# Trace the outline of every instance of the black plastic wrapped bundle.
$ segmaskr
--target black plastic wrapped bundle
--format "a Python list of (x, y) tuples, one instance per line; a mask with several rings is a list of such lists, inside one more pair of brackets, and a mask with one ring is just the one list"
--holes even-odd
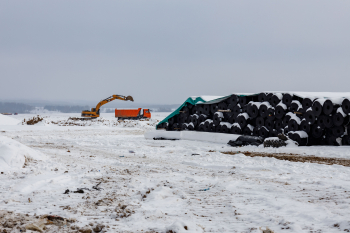
[(201, 114), (198, 119), (199, 122), (204, 122), (207, 118), (208, 120), (208, 116), (204, 114)]
[(175, 123), (175, 120), (176, 116), (174, 116), (168, 119), (169, 124), (171, 124), (171, 125)]
[(258, 102), (263, 102), (267, 100), (267, 96), (266, 93), (260, 93), (258, 96)]
[(166, 128), (166, 131), (170, 131), (174, 130), (173, 124), (168, 123), (165, 128)]
[(213, 117), (213, 122), (215, 125), (219, 125), (222, 120), (223, 120), (224, 116), (225, 115), (221, 112), (216, 112)]
[(264, 126), (270, 131), (274, 129), (274, 121), (270, 119), (266, 119), (268, 120), (265, 120)]
[(242, 128), (246, 127), (247, 123), (248, 123), (249, 117), (247, 113), (242, 113), (238, 115), (236, 119), (236, 124), (237, 122), (240, 126)]
[(218, 105), (216, 104), (210, 104), (210, 113), (213, 114), (216, 112), (217, 112), (218, 108)]
[(264, 126), (260, 128), (259, 131), (259, 136), (263, 138), (265, 138), (269, 137), (269, 130)]
[(293, 95), (286, 93), (287, 94), (283, 94), (282, 103), (286, 105), (288, 107), (290, 107), (291, 104), (293, 99)]
[(285, 104), (281, 103), (280, 103), (276, 106), (275, 111), (275, 117), (278, 119), (282, 119), (286, 113), (287, 110), (287, 106)]
[(349, 114), (350, 112), (350, 103), (349, 99), (345, 98), (342, 102), (341, 105), (342, 109), (345, 114)]
[(299, 126), (301, 122), (299, 119), (299, 122), (297, 118), (292, 118), (294, 119), (290, 119), (288, 123), (288, 129), (291, 131), (297, 131), (299, 130)]
[(222, 122), (220, 123), (221, 127), (221, 132), (224, 133), (230, 133), (231, 129), (231, 127), (232, 125), (226, 122)]
[(323, 104), (323, 100), (322, 100), (316, 99), (318, 100), (315, 100), (313, 104), (312, 109), (316, 117), (320, 116), (323, 110), (323, 107), (321, 103), (320, 104), (320, 100)]
[(267, 119), (275, 120), (276, 116), (275, 118), (275, 109), (272, 107), (268, 109), (268, 114)]
[(231, 112), (227, 112), (229, 113), (225, 113), (223, 114), (224, 116), (225, 121), (229, 122), (231, 124), (235, 123), (236, 118), (234, 114)]
[(234, 123), (231, 127), (230, 133), (231, 132), (233, 134), (242, 134), (242, 131), (240, 125), (238, 123)]
[(265, 125), (265, 121), (263, 117), (257, 117), (255, 121), (255, 126), (259, 128), (264, 126)]
[(216, 132), (216, 127), (214, 123), (210, 123), (209, 127), (210, 125), (210, 132)]
[(173, 129), (176, 130), (181, 130), (181, 124), (179, 123), (174, 123), (173, 125)]
[(306, 111), (310, 108), (312, 108), (313, 103), (313, 99), (309, 98), (304, 98), (302, 102), (302, 106), (305, 111)]
[(340, 137), (344, 134), (345, 130), (343, 126), (335, 126), (337, 127), (333, 127), (331, 128), (332, 134), (336, 137)]
[(274, 107), (278, 105), (282, 100), (283, 96), (281, 93), (276, 93), (272, 96), (271, 101), (271, 105)]
[(246, 135), (247, 135), (251, 136), (253, 133), (253, 131), (254, 127), (249, 124), (243, 129), (243, 134)]
[(197, 126), (199, 121), (198, 120), (199, 116), (196, 114), (194, 114), (189, 117), (191, 122), (193, 123), (194, 127), (196, 127)]
[(310, 133), (311, 127), (309, 123), (305, 120), (302, 120), (300, 126), (300, 130), (307, 132), (305, 133)]
[(295, 112), (299, 112), (303, 111), (302, 104), (297, 100), (293, 100), (290, 107), (290, 111), (294, 113)]
[(289, 138), (298, 143), (299, 146), (306, 146), (308, 143), (308, 134), (306, 132), (302, 131), (290, 131), (288, 134)]
[(274, 124), (275, 124), (274, 128), (278, 131), (283, 128), (283, 124), (282, 120), (278, 119), (276, 119)]
[(258, 127), (254, 127), (253, 130), (253, 136), (259, 136), (259, 134), (260, 128)]
[(242, 113), (247, 113), (247, 105), (243, 106), (241, 108)]
[(221, 126), (219, 123), (217, 126), (216, 124), (215, 132), (221, 133)]
[(239, 104), (235, 106), (231, 111), (231, 112), (235, 117), (236, 118), (241, 112), (242, 114), (241, 110), (241, 106)]
[(350, 136), (348, 135), (344, 135), (342, 138), (342, 145), (350, 145)]
[(267, 95), (266, 99), (268, 103), (269, 101), (270, 105), (272, 105), (272, 101), (273, 93), (267, 93), (266, 97)]
[(326, 139), (326, 141), (327, 145), (334, 146), (339, 146), (339, 145), (336, 139), (336, 136), (332, 135), (327, 135), (325, 139)]
[(313, 111), (309, 109), (303, 114), (303, 115), (306, 121), (311, 124), (314, 124), (316, 120), (316, 117)]
[(225, 102), (222, 102), (218, 103), (218, 110), (227, 110), (227, 106), (228, 107), (226, 103)]
[(187, 114), (181, 113), (178, 115), (178, 123), (187, 123), (188, 117), (187, 119), (188, 115)]
[(236, 95), (234, 94), (232, 95), (226, 100), (229, 105), (230, 105), (230, 104), (234, 106), (238, 104), (239, 102), (239, 97)]
[(260, 105), (259, 110), (259, 115), (264, 118), (266, 118), (267, 117), (269, 113), (268, 110), (271, 106), (268, 102), (264, 102)]
[(258, 102), (250, 102), (247, 106), (247, 112), (250, 117), (250, 118), (254, 119), (254, 118), (258, 117), (259, 113), (259, 109), (260, 103)]
[(194, 124), (191, 122), (192, 123), (188, 123), (187, 128), (187, 129), (191, 131), (195, 130)]
[(292, 117), (288, 114), (286, 115), (285, 116), (282, 121), (283, 127), (289, 126), (288, 125), (288, 123), (291, 118)]
[(197, 113), (198, 115), (205, 114), (204, 109), (202, 105), (197, 105)]
[(205, 129), (205, 125), (204, 122), (201, 122), (198, 127), (197, 130), (198, 131), (203, 131), (204, 133)]
[(334, 106), (331, 100), (328, 99), (324, 101), (323, 106), (323, 112), (325, 115), (329, 115), (333, 112)]
[(288, 134), (289, 130), (287, 125), (285, 128), (284, 126), (283, 132), (284, 134)]
[(228, 103), (227, 109), (232, 111), (234, 108), (235, 106), (236, 108), (237, 104), (234, 104), (230, 103), (229, 105)]
[(204, 128), (206, 132), (211, 132), (211, 129), (210, 124), (214, 122), (212, 121), (214, 120), (208, 119), (204, 122)]
[(210, 115), (210, 104), (203, 104), (202, 108), (203, 106), (203, 114), (208, 115)]
[[(323, 114), (324, 118), (324, 124), (326, 128), (330, 128), (334, 126), (333, 120), (332, 117), (328, 116), (324, 116)], [(320, 118), (322, 117), (321, 115)]]
[(323, 129), (320, 127), (316, 125), (313, 125), (311, 129), (311, 133), (312, 137), (317, 138), (321, 138), (323, 134)]
[(240, 96), (239, 99), (239, 103), (242, 107), (246, 105), (247, 103), (247, 98), (244, 96)]
[(186, 130), (188, 128), (188, 124), (186, 123), (182, 123), (181, 126), (181, 130)]
[(336, 113), (332, 115), (332, 119), (335, 126), (347, 125), (349, 122), (349, 116), (343, 112), (342, 108), (340, 107), (338, 108)]
[(190, 114), (193, 115), (193, 114), (197, 114), (197, 111), (198, 107), (199, 106), (195, 105), (190, 109)]
[(276, 129), (273, 129), (269, 131), (269, 137), (277, 137), (279, 133)]

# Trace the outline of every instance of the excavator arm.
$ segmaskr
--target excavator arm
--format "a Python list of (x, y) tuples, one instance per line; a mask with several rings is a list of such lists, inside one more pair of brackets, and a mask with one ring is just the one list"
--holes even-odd
[(99, 111), (101, 107), (102, 106), (116, 99), (127, 101), (127, 100), (134, 101), (132, 96), (131, 96), (113, 95), (109, 97), (100, 101), (96, 106), (96, 108), (92, 108), (91, 111), (87, 110), (82, 111), (82, 116), (85, 117), (89, 117), (94, 118), (99, 117)]

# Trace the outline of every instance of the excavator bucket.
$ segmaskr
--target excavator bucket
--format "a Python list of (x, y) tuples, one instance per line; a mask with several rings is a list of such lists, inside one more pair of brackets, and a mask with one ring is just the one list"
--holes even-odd
[(128, 96), (127, 95), (126, 100), (129, 100), (133, 102), (134, 100), (132, 96)]

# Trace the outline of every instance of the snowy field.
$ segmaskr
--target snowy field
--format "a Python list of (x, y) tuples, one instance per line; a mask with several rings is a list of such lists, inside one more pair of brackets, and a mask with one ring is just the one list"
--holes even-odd
[[(292, 162), (270, 158), (244, 156), (239, 151), (250, 151), (292, 153), (339, 158), (350, 158), (350, 147), (317, 147), (268, 149), (255, 147), (233, 148), (228, 145), (194, 141), (178, 141), (145, 140), (144, 133), (149, 130), (153, 130), (157, 120), (161, 120), (170, 113), (152, 113), (153, 120), (138, 122), (118, 122), (112, 113), (101, 114), (104, 121), (83, 126), (63, 125), (69, 117), (80, 117), (80, 113), (74, 114), (42, 114), (44, 121), (35, 125), (22, 125), (23, 118), (33, 118), (34, 114), (0, 117), (0, 233), (5, 227), (8, 233), (24, 231), (24, 227), (34, 223), (39, 227), (47, 215), (61, 216), (65, 221), (59, 223), (47, 220), (45, 232), (92, 232), (127, 232), (267, 232), (267, 227), (274, 232), (350, 232), (350, 168), (338, 165)], [(220, 153), (228, 151), (237, 151), (234, 155)]]

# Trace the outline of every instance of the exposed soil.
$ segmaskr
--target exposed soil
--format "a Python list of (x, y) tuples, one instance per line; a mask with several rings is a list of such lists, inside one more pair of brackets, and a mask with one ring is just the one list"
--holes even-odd
[(350, 159), (332, 158), (323, 157), (319, 157), (311, 155), (305, 155), (281, 153), (273, 153), (255, 152), (233, 151), (235, 152), (229, 151), (225, 152), (221, 152), (221, 153), (234, 155), (238, 153), (241, 153), (247, 156), (252, 157), (266, 157), (275, 158), (281, 160), (287, 160), (293, 162), (303, 162), (314, 163), (330, 165), (334, 165), (334, 164), (343, 166), (350, 167)]

